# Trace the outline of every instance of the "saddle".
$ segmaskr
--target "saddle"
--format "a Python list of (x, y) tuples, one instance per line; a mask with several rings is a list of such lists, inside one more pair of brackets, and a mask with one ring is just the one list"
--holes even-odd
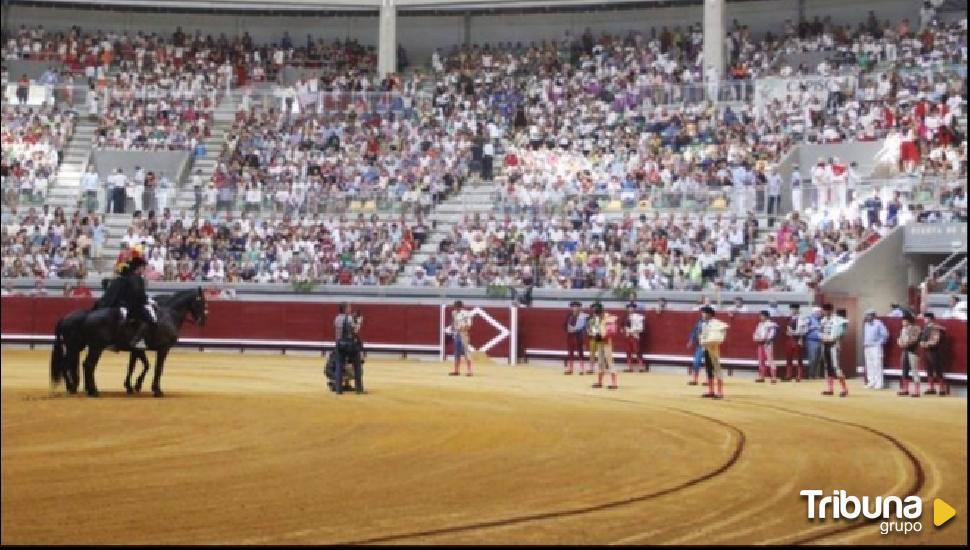
[[(137, 317), (133, 315), (129, 315), (130, 311), (126, 308), (120, 306), (114, 309), (118, 309), (120, 313), (120, 319), (116, 329), (112, 343), (106, 347), (113, 352), (126, 351), (132, 350), (128, 345), (129, 340), (133, 335), (139, 322)], [(122, 341), (122, 345), (117, 344)]]

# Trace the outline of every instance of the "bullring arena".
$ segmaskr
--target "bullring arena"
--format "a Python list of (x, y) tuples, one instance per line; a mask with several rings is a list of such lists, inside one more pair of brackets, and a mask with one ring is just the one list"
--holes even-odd
[[(967, 17), (962, 0), (3, 0), (0, 48), (0, 543), (15, 545), (385, 545), (967, 545)], [(150, 364), (132, 388), (125, 367), (144, 348)]]
[(124, 354), (108, 354), (99, 369), (103, 398), (70, 397), (48, 389), (45, 350), (2, 350), (2, 536), (5, 543), (288, 544), (345, 543), (792, 544), (960, 543), (967, 538), (964, 520), (938, 530), (926, 524), (923, 533), (883, 537), (875, 523), (815, 524), (806, 519), (802, 488), (839, 489), (858, 495), (910, 494), (943, 499), (959, 510), (966, 510), (967, 399), (898, 400), (894, 394), (860, 394), (842, 401), (820, 401), (818, 382), (760, 387), (741, 375), (729, 380), (722, 403), (702, 399), (675, 373), (625, 374), (617, 392), (590, 389), (583, 378), (562, 376), (558, 368), (478, 364), (475, 378), (445, 376), (449, 365), (431, 362), (377, 359), (366, 362), (368, 395), (337, 398), (325, 390), (320, 357), (176, 351), (166, 375), (166, 398), (124, 394)]

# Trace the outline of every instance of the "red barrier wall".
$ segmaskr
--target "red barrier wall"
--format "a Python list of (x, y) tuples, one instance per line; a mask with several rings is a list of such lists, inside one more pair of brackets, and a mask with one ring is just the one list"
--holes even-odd
[[(335, 303), (231, 301), (225, 299), (208, 301), (209, 315), (205, 326), (201, 327), (189, 322), (184, 325), (181, 335), (190, 338), (310, 341), (333, 341), (335, 337), (334, 320), (339, 305)], [(364, 316), (362, 336), (366, 343), (408, 345), (439, 345), (440, 307), (435, 305), (375, 304), (355, 304), (353, 308)], [(52, 335), (57, 320), (73, 310), (90, 307), (94, 300), (54, 297), (3, 297), (0, 313), (0, 332), (7, 334)], [(496, 336), (499, 332), (483, 319), (476, 319), (471, 334), (472, 344), (478, 348)], [(504, 326), (510, 326), (510, 316), (508, 308), (482, 308)], [(506, 357), (509, 352), (509, 338), (490, 349), (489, 356)], [(445, 322), (451, 322), (449, 309)]]
[(38, 298), (30, 297), (3, 297), (0, 306), (0, 332), (7, 334), (53, 335), (56, 322), (68, 313), (77, 309), (89, 309), (94, 302), (94, 298), (73, 298), (51, 297)]
[[(700, 313), (685, 311), (669, 311), (661, 313), (647, 311), (646, 315), (646, 336), (643, 342), (643, 351), (648, 354), (689, 356), (692, 352), (687, 348), (688, 337), (694, 325), (700, 317)], [(565, 350), (565, 321), (568, 315), (568, 310), (548, 309), (520, 309), (519, 314), (519, 352), (529, 349)], [(732, 317), (723, 313), (716, 316), (730, 325), (726, 342), (721, 347), (723, 358), (756, 360), (756, 352), (752, 337), (760, 317), (753, 313), (739, 314)], [(784, 358), (783, 346), (775, 344), (775, 358)], [(611, 313), (621, 319), (625, 311), (609, 309)], [(788, 321), (780, 317), (775, 321), (782, 325)], [(618, 351), (626, 348), (615, 344), (614, 349)]]
[[(334, 341), (333, 319), (337, 310), (336, 303), (234, 301), (213, 300), (208, 303), (209, 317), (204, 328), (187, 322), (182, 333), (185, 337), (204, 338), (262, 340)], [(439, 341), (440, 307), (434, 305), (387, 304), (354, 304), (364, 316), (363, 337), (366, 343), (437, 346)], [(51, 335), (57, 320), (72, 310), (91, 307), (91, 298), (31, 297), (3, 297), (0, 303), (0, 332), (5, 334)], [(645, 354), (688, 356), (687, 337), (699, 316), (697, 312), (671, 311), (660, 314), (650, 311), (646, 313), (647, 331), (643, 347)], [(565, 350), (564, 324), (567, 309), (524, 308), (519, 310), (519, 357), (525, 357), (525, 349)], [(753, 312), (732, 317), (722, 313), (717, 317), (730, 324), (728, 339), (722, 347), (722, 356), (731, 359), (756, 359), (752, 336), (759, 317)], [(940, 320), (947, 332), (943, 354), (947, 372), (967, 373), (967, 350), (966, 321)], [(901, 322), (897, 319), (883, 318), (892, 336), (886, 350), (886, 368), (899, 368), (899, 350), (895, 344)], [(483, 318), (474, 321), (471, 337), (473, 345), (479, 348), (499, 333)], [(504, 326), (510, 326), (510, 313), (508, 308), (486, 306), (483, 310)], [(507, 357), (511, 339), (506, 339), (490, 350), (489, 356)], [(783, 359), (786, 337), (780, 336), (775, 347), (775, 359)], [(447, 307), (445, 323), (450, 323), (451, 307)], [(783, 328), (788, 319), (779, 317), (776, 321)], [(615, 315), (622, 316), (622, 310), (611, 310)]]

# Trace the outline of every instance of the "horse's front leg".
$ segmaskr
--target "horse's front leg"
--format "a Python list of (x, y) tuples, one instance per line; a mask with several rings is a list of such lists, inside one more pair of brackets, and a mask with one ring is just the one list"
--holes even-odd
[(163, 397), (163, 393), (160, 387), (160, 380), (164, 367), (164, 363), (169, 351), (167, 348), (158, 350), (156, 354), (156, 362), (153, 380), (152, 389), (154, 397)]
[(129, 355), (129, 360), (126, 378), (125, 379), (124, 386), (127, 394), (133, 394), (134, 390), (131, 384), (131, 379), (137, 357), (136, 352), (132, 351)]
[(144, 380), (147, 373), (149, 369), (149, 363), (147, 358), (147, 354), (144, 350), (139, 350), (135, 353), (138, 353), (139, 358), (143, 365), (142, 371), (138, 377), (135, 384), (135, 392), (141, 392)]
[(103, 351), (101, 347), (90, 346), (84, 362), (84, 379), (85, 389), (88, 395), (92, 397), (98, 397), (99, 393), (96, 386), (94, 378), (94, 371), (101, 355)]

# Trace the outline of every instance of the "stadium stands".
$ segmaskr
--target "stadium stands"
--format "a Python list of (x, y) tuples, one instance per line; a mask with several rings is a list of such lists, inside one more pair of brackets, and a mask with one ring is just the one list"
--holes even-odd
[[(155, 186), (135, 218), (74, 213), (77, 224), (60, 223), (70, 245), (97, 224), (121, 229), (101, 238), (100, 249), (113, 257), (120, 246), (142, 246), (161, 280), (282, 281), (305, 279), (328, 283), (466, 287), (526, 285), (554, 288), (712, 290), (805, 292), (852, 264), (852, 260), (894, 227), (912, 222), (965, 220), (965, 66), (959, 67), (967, 33), (961, 25), (881, 21), (874, 15), (854, 29), (820, 17), (758, 38), (736, 21), (728, 32), (728, 81), (703, 82), (700, 25), (642, 33), (576, 33), (565, 40), (464, 46), (433, 54), (429, 70), (377, 78), (375, 52), (353, 40), (283, 39), (259, 46), (247, 33), (231, 37), (139, 32), (50, 32), (22, 27), (3, 40), (4, 60), (51, 63), (51, 80), (69, 74), (90, 82), (87, 104), (79, 107), (62, 93), (33, 117), (21, 105), (4, 109), (4, 258), (13, 258), (53, 224), (23, 211), (29, 200), (42, 200), (78, 115), (94, 117), (94, 149), (132, 151), (185, 150), (197, 158), (192, 177), (171, 173), (170, 185)], [(779, 208), (790, 181), (793, 152), (806, 144), (837, 144), (882, 141), (881, 150), (865, 169), (833, 156), (802, 167), (801, 205), (785, 216)], [(754, 95), (759, 77), (803, 84)], [(104, 196), (114, 166), (98, 166), (97, 186)], [(42, 137), (29, 145), (6, 122)], [(51, 264), (55, 249), (37, 241)], [(107, 198), (81, 207), (104, 210)], [(144, 178), (124, 171), (129, 182)], [(290, 261), (298, 248), (304, 259)]]

